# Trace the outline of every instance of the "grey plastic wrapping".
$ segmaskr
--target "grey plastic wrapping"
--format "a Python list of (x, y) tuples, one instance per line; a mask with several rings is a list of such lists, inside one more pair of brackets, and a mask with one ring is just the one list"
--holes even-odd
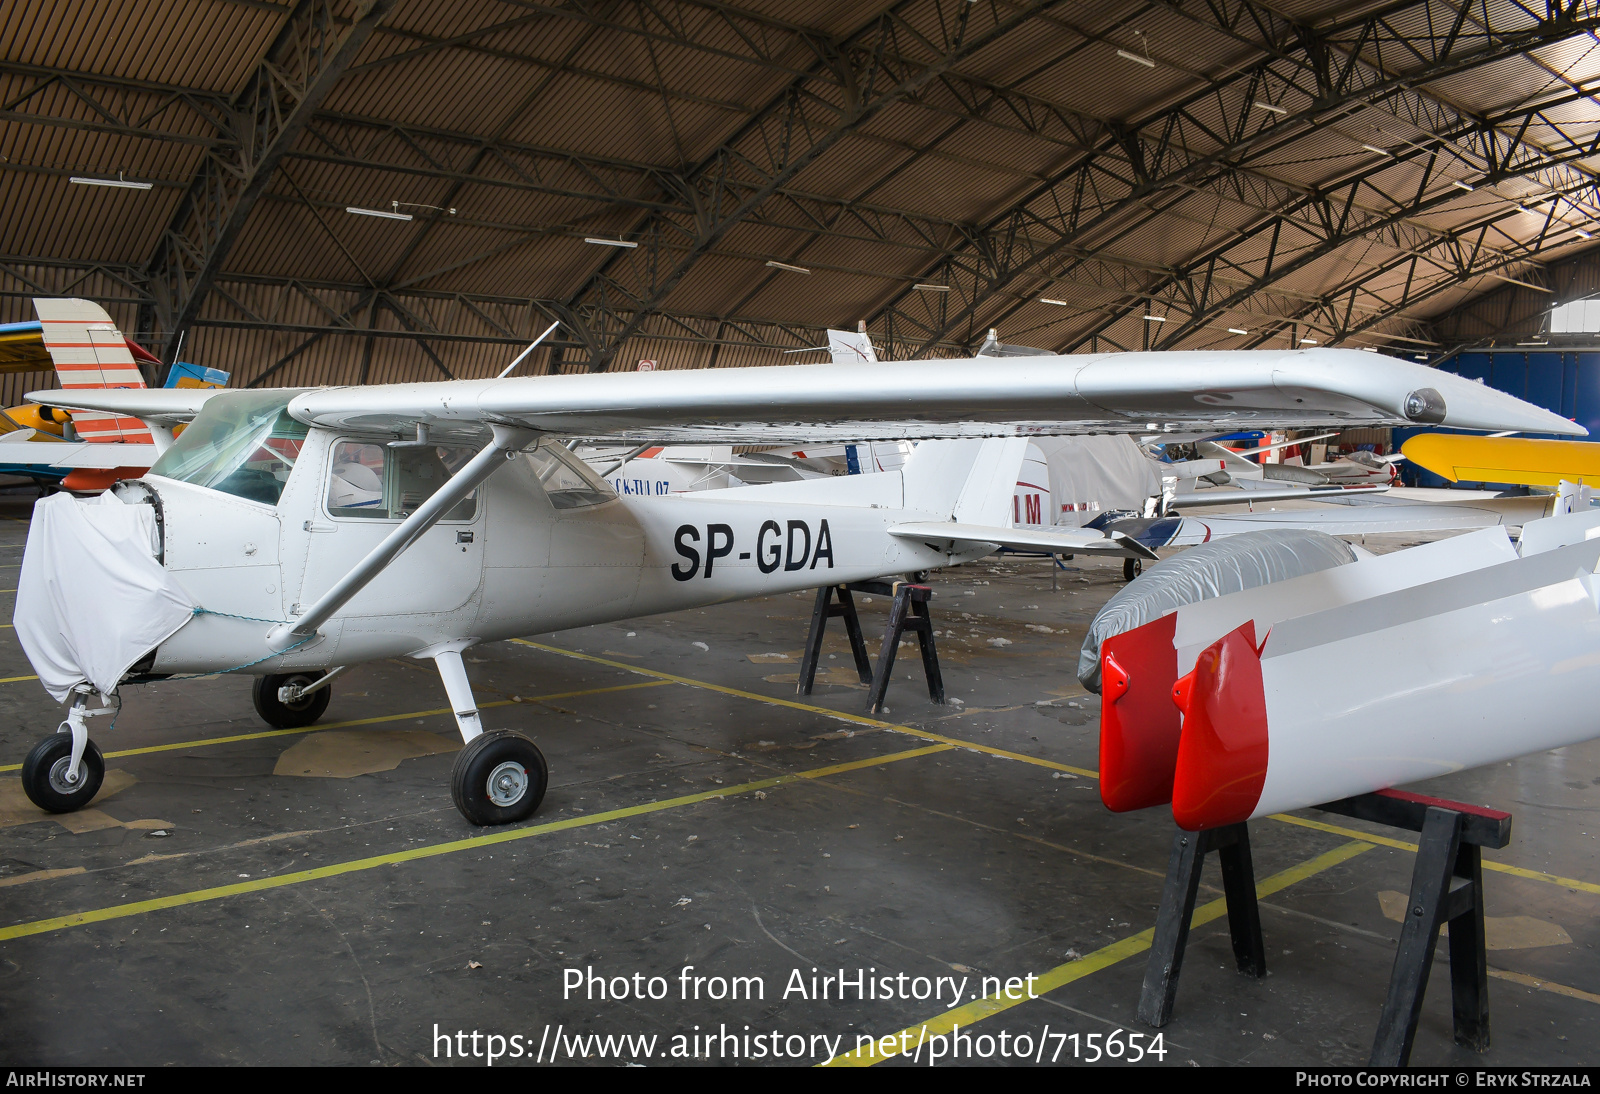
[(1188, 604), (1323, 570), (1357, 560), (1355, 548), (1336, 537), (1313, 530), (1283, 529), (1248, 532), (1194, 547), (1155, 565), (1114, 595), (1094, 617), (1081, 649), (1077, 678), (1090, 692), (1100, 692), (1100, 645), (1105, 639), (1132, 629)]

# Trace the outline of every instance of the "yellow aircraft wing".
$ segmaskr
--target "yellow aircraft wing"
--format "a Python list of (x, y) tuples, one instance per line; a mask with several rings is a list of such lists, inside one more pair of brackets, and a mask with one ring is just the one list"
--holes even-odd
[(1407, 440), (1400, 449), (1409, 461), (1453, 481), (1488, 482), (1557, 488), (1562, 480), (1589, 486), (1600, 486), (1600, 444), (1574, 441), (1436, 434), (1420, 434)]

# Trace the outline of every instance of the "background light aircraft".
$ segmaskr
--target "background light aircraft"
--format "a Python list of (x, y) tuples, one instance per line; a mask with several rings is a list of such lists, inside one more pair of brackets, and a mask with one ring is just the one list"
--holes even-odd
[(1548, 489), (1556, 489), (1564, 481), (1593, 487), (1600, 486), (1600, 446), (1582, 442), (1506, 437), (1479, 437), (1429, 432), (1409, 438), (1401, 448), (1406, 459), (1453, 482), (1477, 482), (1515, 484)]
[[(154, 437), (149, 426), (136, 419), (90, 411), (69, 411), (36, 403), (0, 411), (0, 474), (82, 492), (102, 490), (119, 479), (142, 475), (172, 437), (158, 426)], [(33, 301), (38, 320), (0, 325), (0, 372), (34, 372), (53, 368), (63, 391), (146, 388), (140, 365), (160, 367), (161, 362), (119, 331), (103, 308), (86, 300), (37, 298)], [(207, 388), (226, 386), (228, 373), (180, 362), (170, 368), (168, 387)]]
[[(22, 769), (25, 790), (42, 808), (68, 812), (92, 799), (104, 767), (84, 720), (119, 704), (122, 684), (191, 673), (254, 674), (257, 712), (277, 727), (310, 726), (327, 706), (329, 682), (351, 664), (403, 655), (435, 662), (465, 742), (452, 773), (452, 796), (463, 815), (479, 825), (519, 821), (537, 808), (547, 781), (544, 757), (526, 736), (483, 729), (460, 653), (476, 643), (671, 610), (957, 564), (1004, 547), (1149, 558), (1149, 550), (1116, 531), (1007, 528), (1012, 491), (1030, 434), (1126, 432), (1149, 424), (1427, 424), (1581, 434), (1581, 427), (1490, 388), (1406, 363), (1338, 350), (1278, 352), (1137, 353), (1049, 359), (958, 360), (516, 378), (313, 390), (40, 392), (33, 401), (164, 422), (194, 420), (144, 477), (86, 502), (61, 494), (36, 504), (17, 595), (16, 631), (49, 694), (71, 704), (63, 732), (39, 742)], [(899, 471), (743, 487), (709, 493), (619, 496), (559, 441), (576, 436), (625, 443), (757, 444), (924, 438)]]

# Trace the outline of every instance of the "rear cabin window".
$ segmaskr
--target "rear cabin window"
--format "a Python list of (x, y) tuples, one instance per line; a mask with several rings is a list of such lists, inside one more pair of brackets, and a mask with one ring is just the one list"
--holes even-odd
[[(382, 443), (344, 440), (334, 443), (326, 502), (328, 513), (334, 517), (364, 519), (402, 519), (409, 516), (475, 455), (473, 449), (450, 446), (417, 446), (391, 447)], [(471, 521), (476, 516), (477, 498), (476, 490), (441, 518), (445, 521)]]

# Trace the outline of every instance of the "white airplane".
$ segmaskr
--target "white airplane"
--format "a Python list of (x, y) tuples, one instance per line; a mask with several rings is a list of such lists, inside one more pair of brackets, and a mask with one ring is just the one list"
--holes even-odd
[[(1159, 428), (1428, 424), (1583, 435), (1575, 423), (1482, 385), (1407, 363), (1357, 352), (1320, 351), (1151, 353), (965, 360), (536, 377), (300, 390), (37, 392), (33, 402), (136, 417), (157, 426), (193, 419), (146, 475), (87, 501), (59, 494), (35, 505), (13, 616), (18, 636), (48, 693), (71, 706), (61, 732), (38, 743), (22, 768), (25, 792), (45, 810), (70, 812), (93, 798), (105, 768), (85, 719), (117, 709), (123, 684), (193, 673), (253, 674), (257, 712), (275, 727), (310, 726), (327, 706), (329, 682), (351, 665), (401, 655), (434, 661), (466, 744), (452, 770), (452, 798), (475, 824), (517, 822), (537, 809), (548, 781), (545, 759), (529, 738), (484, 729), (461, 658), (476, 643), (962, 563), (1005, 547), (1144, 558), (1152, 553), (1120, 532), (1005, 527), (1027, 436)], [(781, 443), (924, 438), (899, 471), (686, 494), (619, 496), (560, 441), (568, 437), (623, 443)]]

